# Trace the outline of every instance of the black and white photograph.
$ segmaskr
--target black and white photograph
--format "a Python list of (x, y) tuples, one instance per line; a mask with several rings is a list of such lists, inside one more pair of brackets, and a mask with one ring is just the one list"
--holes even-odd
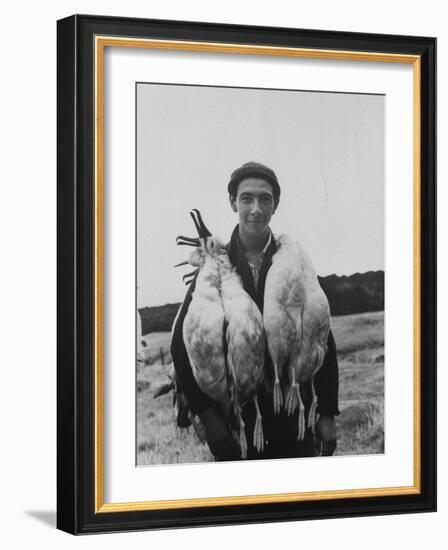
[(447, 420), (448, 353), (443, 341), (448, 328), (447, 252), (448, 148), (448, 28), (442, 2), (377, 2), (369, 7), (355, 0), (308, 2), (243, 2), (100, 0), (37, 3), (25, 0), (5, 4), (2, 33), (2, 216), (2, 347), (2, 545), (6, 550), (42, 546), (47, 550), (112, 550), (142, 545), (160, 550), (221, 550), (294, 548), (368, 550), (441, 548), (448, 522)]
[(327, 456), (384, 454), (386, 433), (384, 419), (384, 356), (385, 196), (384, 191), (385, 95), (320, 91), (165, 84), (139, 81), (136, 85), (136, 432), (135, 449), (137, 466), (264, 459), (292, 459)]

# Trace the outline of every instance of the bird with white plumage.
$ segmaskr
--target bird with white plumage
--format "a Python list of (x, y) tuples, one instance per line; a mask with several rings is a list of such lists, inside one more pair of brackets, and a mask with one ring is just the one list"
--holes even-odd
[(245, 434), (245, 426), (242, 416), (242, 409), (248, 402), (253, 402), (256, 410), (256, 417), (253, 435), (253, 444), (259, 453), (264, 449), (264, 439), (262, 425), (262, 418), (258, 402), (257, 395), (263, 384), (265, 376), (264, 368), (265, 352), (265, 339), (262, 314), (255, 303), (243, 287), (241, 279), (231, 264), (227, 254), (219, 256), (221, 283), (221, 292), (226, 320), (227, 360), (230, 375), (232, 380), (231, 389), (232, 394), (231, 398), (240, 432), (240, 443), (243, 457), (247, 456), (247, 444)]
[(273, 404), (275, 413), (279, 413), (283, 403), (283, 389), (289, 384), (289, 388), (286, 393), (285, 408), (288, 414), (293, 414), (299, 406), (298, 439), (303, 439), (305, 432), (304, 408), (300, 393), (300, 385), (311, 381), (313, 398), (307, 424), (314, 429), (316, 417), (317, 399), (313, 382), (313, 378), (323, 364), (330, 327), (330, 311), (327, 299), (319, 284), (315, 270), (309, 257), (299, 244), (285, 234), (276, 238), (277, 250), (272, 259), (272, 265), (267, 275), (265, 289), (263, 319), (269, 353), (273, 363), (274, 371)]
[[(219, 405), (224, 418), (229, 418), (231, 413), (231, 407), (228, 383), (228, 374), (224, 346), (224, 331), (225, 315), (220, 290), (220, 279), (219, 268), (213, 248), (208, 241), (209, 235), (202, 234), (199, 239), (201, 251), (195, 290), (183, 324), (183, 337), (194, 377), (201, 390)], [(196, 225), (197, 223), (192, 213), (191, 214)]]
[[(213, 238), (205, 225), (199, 212), (195, 209), (195, 216), (191, 213), (199, 234), (199, 240), (182, 236), (178, 238), (178, 244), (187, 244), (198, 247), (190, 255), (188, 260), (177, 265), (191, 264), (199, 267), (195, 292), (200, 288), (199, 301), (195, 304), (192, 316), (187, 313), (184, 323), (184, 337), (195, 334), (196, 341), (185, 342), (190, 359), (197, 364), (202, 364), (201, 370), (192, 366), (195, 378), (198, 382), (199, 370), (208, 371), (210, 366), (204, 361), (205, 355), (201, 349), (206, 347), (197, 334), (203, 332), (198, 315), (208, 315), (207, 308), (210, 302), (203, 300), (204, 288), (209, 296), (221, 301), (225, 319), (224, 332), (220, 335), (226, 339), (223, 344), (228, 375), (228, 386), (232, 408), (233, 417), (239, 429), (239, 438), (242, 457), (247, 458), (247, 442), (245, 432), (245, 426), (242, 416), (242, 409), (248, 402), (253, 402), (256, 410), (256, 418), (253, 436), (253, 445), (260, 453), (264, 448), (264, 440), (261, 415), (256, 395), (264, 381), (265, 340), (262, 315), (255, 303), (244, 289), (241, 279), (231, 264), (224, 247), (217, 239)], [(213, 351), (213, 356), (222, 349), (221, 344), (217, 343)], [(213, 272), (213, 278), (204, 279), (204, 270), (208, 273)], [(202, 391), (214, 399), (209, 390)], [(210, 312), (216, 311), (216, 305)], [(194, 354), (203, 356), (194, 358)], [(212, 289), (209, 288), (212, 281)]]

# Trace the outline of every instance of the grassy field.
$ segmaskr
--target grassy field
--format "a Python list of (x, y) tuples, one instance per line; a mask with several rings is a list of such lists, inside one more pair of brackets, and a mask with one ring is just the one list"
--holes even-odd
[[(331, 322), (337, 345), (340, 373), (339, 406), (341, 413), (336, 419), (338, 434), (338, 446), (335, 454), (341, 455), (358, 454), (375, 454), (384, 452), (384, 312), (370, 313), (335, 317)], [(145, 337), (151, 349), (149, 364), (138, 368), (137, 377), (137, 461), (139, 465), (150, 464), (205, 462), (214, 460), (206, 445), (200, 442), (192, 428), (181, 430), (176, 426), (171, 394), (154, 399), (153, 395), (155, 390), (166, 381), (171, 368), (169, 353), (170, 333), (153, 333)], [(165, 364), (161, 364), (161, 350)]]

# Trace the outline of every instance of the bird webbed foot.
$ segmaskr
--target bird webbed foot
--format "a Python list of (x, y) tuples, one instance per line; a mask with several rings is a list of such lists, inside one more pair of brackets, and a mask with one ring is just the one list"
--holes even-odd
[(240, 427), (239, 439), (241, 451), (241, 455), (242, 459), (246, 459), (247, 457), (247, 453), (248, 449), (246, 436), (245, 433), (245, 425), (241, 417), (240, 418), (240, 424), (239, 429)]
[(259, 409), (257, 400), (255, 400), (255, 404), (257, 412), (253, 435), (253, 444), (259, 454), (264, 450), (264, 437), (262, 425), (262, 418)]
[(305, 426), (305, 421), (304, 408), (305, 407), (301, 406), (299, 411), (298, 426), (298, 438), (297, 436), (298, 441), (302, 441), (304, 439), (305, 435), (305, 431), (306, 427)]
[(279, 414), (283, 405), (283, 396), (279, 380), (278, 380), (274, 382), (273, 395), (273, 406), (274, 412), (275, 414)]
[(293, 415), (296, 409), (299, 404), (300, 399), (299, 388), (299, 384), (295, 383), (291, 383), (286, 399), (285, 405), (286, 411), (289, 416)]
[(312, 378), (311, 381), (312, 400), (308, 417), (308, 428), (312, 429), (313, 434), (315, 432), (315, 428), (317, 421), (317, 410), (318, 400), (314, 385), (314, 378)]
[(313, 398), (308, 416), (308, 426), (313, 432), (314, 433), (317, 420), (317, 397), (313, 395)]
[(199, 238), (193, 238), (182, 235), (179, 235), (176, 239), (176, 244), (179, 245), (189, 246), (198, 247), (200, 246), (200, 242)]

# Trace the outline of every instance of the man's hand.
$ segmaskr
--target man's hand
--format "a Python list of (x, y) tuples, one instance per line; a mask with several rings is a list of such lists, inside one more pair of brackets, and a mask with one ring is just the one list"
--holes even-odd
[(316, 426), (316, 441), (318, 454), (321, 456), (332, 456), (335, 450), (337, 441), (335, 420), (333, 415), (321, 415)]
[(203, 424), (205, 433), (205, 437), (209, 446), (210, 450), (215, 457), (226, 460), (235, 460), (241, 458), (241, 450), (238, 444), (234, 439), (230, 431), (222, 418), (213, 406), (212, 407), (199, 414), (199, 416)]

